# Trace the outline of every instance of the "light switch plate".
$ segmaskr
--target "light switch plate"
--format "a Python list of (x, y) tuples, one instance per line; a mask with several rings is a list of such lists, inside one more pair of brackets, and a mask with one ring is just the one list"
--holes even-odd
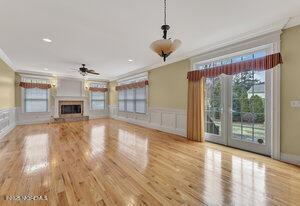
[(293, 107), (300, 107), (300, 100), (294, 100), (296, 101), (291, 101), (290, 103), (292, 108)]

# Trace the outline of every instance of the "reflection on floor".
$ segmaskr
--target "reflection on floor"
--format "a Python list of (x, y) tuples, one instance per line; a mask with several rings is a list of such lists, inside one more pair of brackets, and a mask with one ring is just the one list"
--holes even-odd
[[(0, 142), (0, 195), (47, 195), (48, 200), (26, 201), (26, 205), (185, 205), (297, 205), (300, 201), (300, 168), (273, 160), (269, 158), (213, 144), (192, 142), (180, 137), (110, 119), (79, 122), (19, 126)], [(11, 201), (0, 198), (0, 205), (20, 205), (19, 201)]]

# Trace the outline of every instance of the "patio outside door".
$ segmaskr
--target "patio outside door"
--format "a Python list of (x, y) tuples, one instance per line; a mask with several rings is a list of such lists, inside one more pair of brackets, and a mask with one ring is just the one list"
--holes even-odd
[[(270, 127), (270, 87), (271, 71), (249, 71), (230, 76), (223, 75), (213, 78), (207, 78), (205, 84), (205, 124), (206, 140), (217, 143), (270, 156)], [(232, 58), (231, 61), (236, 62), (258, 57), (265, 55), (265, 51), (254, 53)]]

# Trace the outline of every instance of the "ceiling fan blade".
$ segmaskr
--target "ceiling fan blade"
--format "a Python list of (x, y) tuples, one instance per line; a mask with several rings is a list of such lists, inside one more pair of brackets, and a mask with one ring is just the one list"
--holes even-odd
[(88, 70), (87, 73), (88, 73), (96, 75), (101, 75), (93, 70)]

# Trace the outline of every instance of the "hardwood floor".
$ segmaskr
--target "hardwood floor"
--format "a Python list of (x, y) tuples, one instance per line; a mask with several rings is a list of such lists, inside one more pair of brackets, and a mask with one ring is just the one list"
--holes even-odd
[[(110, 119), (101, 119), (82, 122), (62, 123), (18, 126), (0, 142), (0, 205), (124, 205), (258, 205), (300, 205), (300, 168), (295, 166), (279, 162), (266, 157), (208, 143), (192, 142), (180, 137)], [(31, 201), (12, 201), (3, 199), (5, 195), (47, 195), (48, 201), (43, 200)]]

